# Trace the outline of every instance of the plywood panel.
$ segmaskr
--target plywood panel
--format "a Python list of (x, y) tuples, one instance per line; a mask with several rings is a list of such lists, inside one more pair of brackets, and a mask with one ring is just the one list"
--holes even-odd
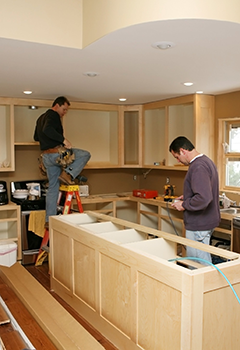
[(53, 243), (55, 247), (54, 252), (53, 261), (54, 259), (54, 268), (53, 273), (55, 278), (69, 289), (71, 288), (71, 283), (72, 277), (70, 271), (72, 271), (71, 263), (71, 259), (69, 259), (69, 256), (71, 256), (71, 241), (69, 237), (57, 231), (54, 231), (53, 236)]
[(118, 231), (102, 233), (100, 236), (101, 237), (116, 243), (118, 244), (122, 244), (127, 243), (140, 241), (145, 240), (147, 239), (147, 235), (136, 231), (137, 230), (131, 229), (126, 229), (124, 230), (118, 230)]
[(176, 243), (167, 241), (163, 238), (155, 238), (157, 239), (135, 242), (126, 244), (125, 246), (129, 248), (134, 250), (137, 249), (138, 251), (145, 252), (155, 257), (159, 257), (167, 260), (176, 258)]
[(92, 232), (93, 233), (100, 233), (107, 232), (116, 231), (122, 228), (120, 225), (114, 224), (111, 222), (103, 222), (99, 223), (93, 223), (80, 225), (84, 228), (82, 229), (85, 229)]
[(131, 311), (131, 268), (124, 264), (105, 255), (101, 255), (101, 261), (100, 265), (101, 275), (101, 285), (100, 298), (101, 308), (100, 312), (103, 317), (128, 336), (130, 336), (131, 324), (130, 319), (131, 321), (130, 309)]
[(95, 282), (95, 250), (88, 246), (84, 244), (74, 241), (74, 274), (74, 288), (73, 293), (82, 300), (90, 306), (95, 309), (95, 287), (96, 289)]
[(172, 349), (176, 350), (180, 349), (181, 329), (181, 293), (149, 276), (139, 273), (138, 276), (138, 311), (137, 315), (138, 331), (138, 343), (144, 350), (161, 350)]
[[(235, 350), (239, 349), (240, 339), (239, 324), (240, 326), (240, 306), (230, 287), (220, 288), (204, 294), (203, 317), (203, 350), (209, 350), (213, 349), (222, 350)], [(233, 286), (238, 295), (240, 295), (240, 283)]]

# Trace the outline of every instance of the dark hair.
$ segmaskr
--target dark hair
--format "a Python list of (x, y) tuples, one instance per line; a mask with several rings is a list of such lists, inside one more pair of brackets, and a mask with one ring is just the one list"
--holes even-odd
[(60, 107), (61, 106), (65, 104), (65, 103), (69, 104), (67, 105), (70, 106), (70, 103), (66, 97), (62, 96), (58, 97), (54, 100), (54, 101), (52, 105), (53, 108), (57, 103)]
[(180, 148), (182, 148), (186, 150), (191, 151), (195, 148), (193, 144), (187, 138), (183, 136), (180, 136), (173, 140), (169, 147), (169, 148), (170, 153), (172, 151), (175, 153), (179, 154), (180, 152)]

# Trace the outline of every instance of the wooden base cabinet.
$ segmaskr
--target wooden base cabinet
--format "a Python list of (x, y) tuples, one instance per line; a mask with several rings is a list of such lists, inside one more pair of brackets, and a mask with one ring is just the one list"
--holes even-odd
[(240, 308), (237, 299), (223, 276), (213, 266), (199, 265), (194, 269), (189, 269), (187, 261), (181, 261), (181, 265), (171, 260), (177, 257), (177, 244), (189, 245), (225, 257), (226, 262), (217, 265), (226, 276), (239, 296), (240, 294), (240, 255), (235, 253), (208, 246), (137, 224), (98, 213), (88, 212), (84, 213), (50, 217), (50, 259), (51, 289), (69, 304), (91, 324), (121, 350), (135, 350), (139, 349), (150, 350), (207, 350), (211, 349), (226, 350), (236, 350), (239, 345)]
[(21, 215), (20, 206), (13, 203), (8, 203), (10, 204), (0, 206), (0, 244), (7, 244), (13, 242), (17, 243), (17, 260), (21, 260), (22, 258), (21, 235)]

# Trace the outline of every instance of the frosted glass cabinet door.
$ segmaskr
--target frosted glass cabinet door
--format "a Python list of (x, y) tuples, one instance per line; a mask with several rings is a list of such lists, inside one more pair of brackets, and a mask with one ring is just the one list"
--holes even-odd
[(143, 140), (144, 146), (144, 165), (148, 165), (150, 166), (157, 165), (153, 163), (159, 163), (159, 165), (165, 165), (166, 149), (166, 126), (165, 119), (166, 121), (165, 112), (165, 108), (156, 109), (146, 110), (144, 114), (144, 142)]
[(14, 161), (14, 151), (13, 128), (13, 116), (11, 112), (11, 107), (9, 106), (0, 105), (0, 151), (1, 149), (0, 156), (0, 171), (3, 172), (14, 171), (15, 166)]

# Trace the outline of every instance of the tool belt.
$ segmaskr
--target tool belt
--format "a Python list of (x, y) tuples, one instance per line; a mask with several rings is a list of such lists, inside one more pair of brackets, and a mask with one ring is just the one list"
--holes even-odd
[(43, 176), (47, 176), (47, 172), (45, 167), (43, 163), (42, 155), (41, 153), (40, 158), (38, 158), (39, 168), (40, 172)]
[(42, 151), (43, 154), (50, 153), (58, 153), (59, 151), (58, 152), (59, 147), (54, 147), (56, 148), (52, 148)]
[(73, 149), (68, 149), (62, 146), (58, 148), (59, 157), (56, 159), (56, 163), (60, 165), (64, 168), (65, 168), (71, 164), (72, 164), (75, 159), (75, 156), (72, 150)]
[(42, 175), (47, 176), (47, 172), (42, 159), (43, 155), (44, 154), (55, 153), (59, 153), (59, 157), (56, 159), (56, 163), (60, 165), (61, 167), (65, 168), (69, 165), (72, 164), (75, 159), (75, 156), (72, 150), (73, 149), (68, 149), (62, 146), (59, 146), (57, 147), (42, 151), (40, 158), (38, 158), (39, 164), (39, 168)]

